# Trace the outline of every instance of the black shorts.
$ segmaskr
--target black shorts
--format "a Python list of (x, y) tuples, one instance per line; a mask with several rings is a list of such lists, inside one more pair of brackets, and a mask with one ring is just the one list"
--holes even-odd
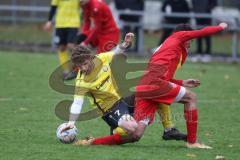
[(120, 99), (120, 100), (116, 102), (110, 110), (109, 112), (105, 113), (102, 117), (102, 118), (110, 127), (114, 129), (114, 128), (118, 127), (118, 122), (121, 117), (125, 114), (133, 115), (133, 107), (131, 106), (122, 99)]
[(56, 37), (54, 38), (54, 42), (58, 45), (67, 45), (69, 43), (75, 43), (77, 39), (77, 34), (79, 29), (77, 28), (56, 28)]

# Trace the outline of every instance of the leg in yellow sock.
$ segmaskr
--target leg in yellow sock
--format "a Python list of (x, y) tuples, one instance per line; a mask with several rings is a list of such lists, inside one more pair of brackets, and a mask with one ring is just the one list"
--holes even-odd
[(171, 113), (170, 106), (165, 104), (159, 104), (158, 113), (160, 116), (162, 123), (162, 124), (164, 128), (165, 129), (169, 129), (174, 127), (174, 125), (171, 119)]
[(59, 59), (60, 63), (60, 65), (62, 65), (63, 72), (65, 73), (69, 73), (71, 70), (70, 65), (68, 64), (64, 64), (70, 60), (69, 57), (69, 55), (67, 49), (60, 49), (58, 52)]
[(170, 106), (165, 104), (161, 104), (159, 105), (158, 114), (159, 114), (162, 121), (162, 124), (164, 128), (164, 132), (162, 138), (165, 140), (179, 140), (186, 141), (187, 137), (187, 135), (182, 133), (177, 129), (175, 127), (172, 121), (171, 110), (170, 111)]

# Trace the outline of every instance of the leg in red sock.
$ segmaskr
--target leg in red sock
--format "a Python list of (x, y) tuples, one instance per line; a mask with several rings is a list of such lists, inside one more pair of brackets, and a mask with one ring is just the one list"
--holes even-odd
[(184, 114), (186, 122), (187, 130), (187, 142), (190, 143), (195, 143), (197, 139), (197, 135), (198, 119), (198, 110), (196, 109), (192, 110), (184, 110)]
[(123, 140), (119, 134), (115, 134), (111, 135), (103, 137), (97, 138), (92, 141), (91, 145), (119, 145), (123, 143)]

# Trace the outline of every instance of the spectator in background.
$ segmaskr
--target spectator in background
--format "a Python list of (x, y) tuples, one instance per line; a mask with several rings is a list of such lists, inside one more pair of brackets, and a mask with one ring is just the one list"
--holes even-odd
[(119, 41), (120, 36), (120, 32), (115, 22), (112, 14), (111, 11), (106, 3), (102, 0), (79, 0), (83, 11), (83, 20), (82, 33), (79, 37), (79, 38), (78, 42), (82, 45), (90, 45), (97, 48), (97, 53), (99, 54), (100, 53), (109, 51), (117, 45)]
[[(201, 59), (203, 62), (207, 62), (211, 61), (211, 56), (210, 58), (211, 50), (211, 37), (209, 36), (205, 37), (199, 38), (197, 40), (197, 51), (195, 51), (199, 54), (201, 54), (201, 57), (196, 57)], [(212, 9), (217, 5), (217, 1), (215, 0), (192, 0), (192, 9), (194, 13), (206, 14), (210, 14)], [(211, 18), (196, 18), (196, 24), (199, 26), (207, 26), (211, 25), (212, 21)], [(205, 42), (206, 46), (204, 52), (203, 49), (203, 39)]]
[[(139, 11), (144, 11), (144, 0), (128, 0), (127, 2), (123, 0), (113, 0), (115, 1), (115, 5), (117, 10), (122, 10)], [(129, 32), (133, 32), (135, 35), (136, 36), (135, 40), (135, 46), (133, 47), (133, 51), (137, 51), (137, 46), (139, 38), (138, 32), (140, 27), (141, 26), (135, 25), (124, 25), (123, 23), (122, 34), (122, 35), (126, 35)], [(139, 23), (142, 17), (138, 15), (129, 15), (123, 14), (125, 15), (120, 15), (119, 19), (125, 23)]]
[(72, 79), (76, 77), (76, 72), (71, 72), (72, 68), (68, 63), (66, 65), (66, 62), (70, 60), (69, 57), (68, 49), (72, 49), (76, 40), (77, 34), (79, 30), (80, 26), (80, 13), (79, 0), (64, 1), (62, 0), (52, 0), (51, 3), (51, 7), (49, 13), (48, 21), (45, 23), (44, 28), (45, 31), (50, 32), (53, 25), (52, 21), (55, 14), (56, 14), (55, 22), (56, 32), (56, 36), (54, 40), (58, 47), (58, 53), (59, 59), (63, 69), (63, 78), (64, 80), (68, 80)]
[[(182, 23), (189, 23), (189, 18), (179, 17), (177, 17), (171, 16), (171, 13), (177, 12), (188, 13), (190, 12), (190, 9), (188, 4), (186, 0), (166, 0), (163, 2), (162, 11), (163, 13), (168, 14), (166, 15), (165, 14), (164, 18), (166, 24), (176, 25)], [(160, 40), (159, 44), (160, 46), (171, 33), (172, 33), (173, 29), (174, 28), (164, 28), (163, 30), (163, 34), (161, 39)], [(202, 1), (200, 0), (199, 0), (200, 2)]]

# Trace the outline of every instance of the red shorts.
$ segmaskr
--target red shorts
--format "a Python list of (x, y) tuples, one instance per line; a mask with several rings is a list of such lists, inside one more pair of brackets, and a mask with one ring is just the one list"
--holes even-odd
[(97, 39), (95, 39), (90, 43), (94, 46), (97, 47), (97, 51), (98, 55), (100, 53), (107, 52), (111, 50), (118, 45), (120, 37), (120, 33), (119, 30), (116, 30), (116, 32), (111, 33), (104, 35), (100, 35), (95, 38)]
[[(173, 84), (172, 88), (167, 92), (160, 94), (156, 96), (156, 95), (151, 98), (152, 97), (138, 97), (138, 95), (135, 99), (134, 115), (134, 119), (138, 122), (141, 121), (145, 121), (145, 120), (149, 121), (148, 124), (150, 124), (153, 122), (155, 115), (157, 109), (160, 103), (169, 104), (169, 105), (174, 102), (174, 101), (178, 95), (181, 88), (181, 86), (174, 84)], [(136, 92), (146, 90), (150, 91), (150, 90), (154, 92), (154, 91), (159, 90), (159, 86), (149, 85), (143, 85), (145, 86), (140, 86), (136, 87)]]

